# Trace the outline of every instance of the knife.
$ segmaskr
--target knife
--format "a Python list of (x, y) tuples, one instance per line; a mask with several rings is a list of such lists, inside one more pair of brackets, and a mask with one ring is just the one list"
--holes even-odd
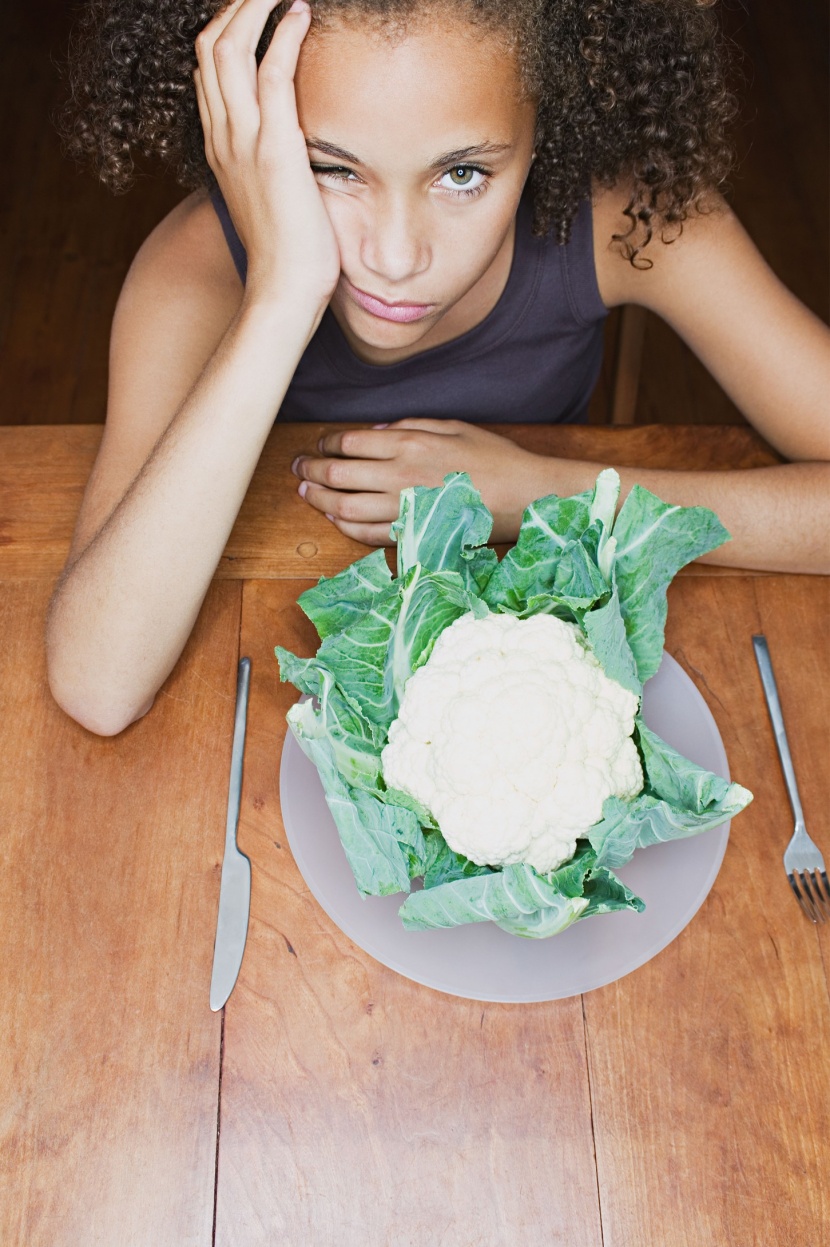
[(238, 664), (235, 722), (232, 749), (225, 846), (221, 877), (219, 905), (210, 993), (210, 1007), (214, 1012), (223, 1008), (233, 989), (241, 967), (246, 941), (250, 908), (251, 882), (251, 866), (249, 858), (237, 848), (237, 832), (241, 799), (241, 791), (251, 660), (244, 656)]

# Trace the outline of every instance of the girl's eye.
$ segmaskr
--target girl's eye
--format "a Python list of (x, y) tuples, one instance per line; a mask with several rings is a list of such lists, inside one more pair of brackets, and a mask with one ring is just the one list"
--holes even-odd
[(345, 181), (350, 180), (353, 176), (353, 171), (346, 167), (322, 165), (311, 163), (311, 169), (314, 174), (332, 178), (339, 181)]
[[(459, 196), (472, 196), (480, 193), (487, 187), (488, 175), (486, 170), (470, 165), (458, 165), (446, 171), (439, 180), (438, 185), (444, 190)], [(326, 165), (311, 163), (312, 172), (318, 176), (339, 182), (360, 181), (355, 172), (347, 167)]]
[(475, 166), (467, 165), (460, 165), (447, 170), (440, 179), (439, 184), (442, 188), (458, 194), (474, 194), (484, 189), (487, 177), (485, 171)]

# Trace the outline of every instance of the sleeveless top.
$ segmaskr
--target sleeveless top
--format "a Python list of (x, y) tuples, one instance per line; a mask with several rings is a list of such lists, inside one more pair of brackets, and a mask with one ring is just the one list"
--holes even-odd
[[(531, 205), (525, 192), (518, 208), (512, 265), (504, 291), (493, 309), (479, 324), (457, 338), (390, 365), (364, 363), (353, 352), (330, 309), (326, 310), (315, 334), (301, 358), (280, 409), (279, 419), (300, 422), (390, 422), (408, 417), (457, 419), (475, 423), (585, 423), (589, 401), (603, 358), (603, 324), (608, 312), (600, 297), (595, 272), (590, 199), (581, 202), (568, 244), (560, 245), (550, 235), (537, 240), (531, 233)], [(247, 268), (246, 254), (217, 184), (210, 195), (241, 280), (245, 283)]]

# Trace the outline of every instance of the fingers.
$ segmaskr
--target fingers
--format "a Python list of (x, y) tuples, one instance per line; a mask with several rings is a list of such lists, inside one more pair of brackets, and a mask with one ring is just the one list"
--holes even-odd
[(458, 435), (472, 426), (460, 421), (449, 419), (406, 418), (389, 426), (390, 431), (403, 430), (409, 430), (448, 435)]
[(382, 432), (370, 430), (349, 430), (332, 432), (321, 438), (317, 445), (322, 454), (379, 460), (394, 458), (399, 453), (401, 442), (392, 435)]
[(335, 490), (304, 480), (299, 491), (302, 497), (313, 507), (329, 517), (351, 523), (385, 523), (387, 528), (398, 515), (399, 507), (399, 494), (385, 494), (373, 492), (351, 493)]
[(256, 49), (268, 16), (280, 0), (235, 0), (229, 8), (230, 18), (215, 38), (212, 49), (212, 62), (226, 120), (228, 141), (231, 148), (245, 142), (250, 143), (258, 133), (260, 122), (257, 94), (257, 78)]
[(213, 167), (212, 126), (208, 107), (202, 83), (200, 70), (198, 66), (193, 72), (193, 76), (198, 108), (205, 139), (205, 149), (209, 164)]
[(381, 429), (334, 431), (321, 438), (318, 443), (318, 449), (324, 454), (373, 459), (390, 459), (398, 457), (404, 449), (424, 444), (422, 440), (411, 438), (412, 433), (433, 433), (449, 436), (459, 436), (475, 428), (463, 422), (446, 419), (422, 419), (410, 418), (385, 426)]
[(364, 430), (334, 431), (321, 438), (318, 443), (318, 448), (323, 454), (374, 459), (392, 459), (399, 455), (402, 448), (412, 443), (412, 439), (400, 436), (407, 433), (422, 432), (458, 436), (476, 427), (463, 422), (449, 419), (428, 419), (408, 418), (391, 424)]
[(334, 526), (341, 532), (354, 540), (370, 546), (391, 546), (395, 544), (390, 535), (390, 524), (365, 524), (345, 522), (337, 519), (333, 519)]
[(256, 50), (269, 14), (282, 0), (244, 0), (218, 38), (214, 46), (214, 61), (218, 68), (218, 80), (231, 126), (254, 133), (262, 128), (262, 93), (274, 71), (275, 63), (281, 68), (280, 80), (292, 83), (301, 44), (310, 25), (311, 13), (306, 0), (295, 0), (279, 22), (259, 67), (256, 63)]
[(226, 110), (218, 82), (216, 67), (214, 61), (214, 48), (216, 41), (245, 0), (234, 0), (230, 5), (215, 16), (199, 33), (195, 41), (195, 45), (202, 96), (208, 112), (212, 129), (227, 122)]
[(330, 433), (319, 439), (318, 446), (324, 457), (301, 455), (291, 465), (292, 471), (301, 478), (334, 490), (365, 491), (398, 495), (401, 489), (414, 484), (430, 487), (440, 483), (460, 453), (461, 444), (457, 439), (442, 438), (440, 448), (419, 430), (390, 430), (383, 432), (368, 430), (352, 430)]
[(298, 128), (294, 87), (294, 77), (301, 47), (311, 23), (311, 10), (305, 0), (295, 0), (280, 23), (259, 67), (258, 80), (261, 138), (265, 146), (273, 145), (281, 136), (281, 129), (285, 124), (287, 109)]
[(322, 459), (309, 456), (300, 456), (292, 465), (292, 470), (301, 479), (337, 490), (381, 492), (399, 491), (401, 474), (379, 465), (378, 461), (341, 458)]
[[(212, 146), (219, 158), (236, 148), (249, 144), (255, 139), (261, 128), (256, 50), (268, 17), (281, 0), (234, 0), (208, 23), (198, 36), (195, 43), (198, 65), (197, 99), (201, 91), (200, 116), (206, 107)], [(296, 0), (292, 8), (278, 25), (262, 65), (275, 47), (278, 62), (283, 44), (289, 44), (288, 60), (295, 65), (301, 43), (310, 23), (310, 11), (304, 0)]]

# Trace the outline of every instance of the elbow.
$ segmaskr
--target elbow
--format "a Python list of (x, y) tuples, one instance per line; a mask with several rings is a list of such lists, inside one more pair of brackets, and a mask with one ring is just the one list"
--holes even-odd
[(64, 680), (50, 667), (48, 671), (48, 682), (53, 699), (63, 712), (89, 732), (102, 737), (112, 737), (118, 735), (133, 723), (145, 716), (153, 706), (156, 697), (152, 696), (139, 706), (118, 703), (111, 698), (96, 697), (93, 691), (80, 687), (75, 683)]
[(52, 695), (59, 707), (71, 718), (87, 731), (102, 737), (113, 737), (118, 735), (149, 712), (154, 703), (154, 699), (136, 712), (124, 712), (121, 708), (109, 705), (97, 705), (78, 699), (61, 695), (53, 689)]
[(147, 714), (154, 704), (154, 699), (136, 712), (126, 712), (121, 708), (109, 705), (96, 705), (69, 697), (60, 696), (53, 688), (52, 695), (59, 707), (71, 718), (87, 731), (102, 737), (113, 737), (118, 735)]
[(50, 603), (46, 629), (46, 671), (48, 686), (54, 701), (63, 712), (86, 730), (98, 736), (109, 737), (118, 735), (149, 712), (155, 702), (155, 690), (148, 698), (146, 693), (139, 700), (109, 686), (85, 670), (83, 660), (67, 651), (54, 620), (55, 613)]

